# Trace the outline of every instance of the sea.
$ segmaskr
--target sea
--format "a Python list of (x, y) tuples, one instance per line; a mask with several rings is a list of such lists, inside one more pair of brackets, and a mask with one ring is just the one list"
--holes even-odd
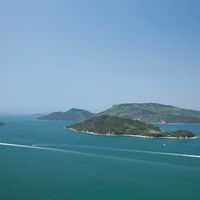
[[(73, 121), (40, 121), (28, 116), (22, 116), (18, 117), (1, 117), (0, 121), (7, 124), (0, 127), (0, 200), (152, 200), (200, 200), (200, 139), (181, 140), (175, 139), (147, 139), (131, 137), (115, 136), (111, 137), (107, 136), (98, 136), (75, 132), (63, 128), (65, 126), (76, 122)], [(200, 136), (200, 124), (163, 124), (159, 127), (164, 130), (171, 131), (181, 129), (193, 131), (198, 136)]]

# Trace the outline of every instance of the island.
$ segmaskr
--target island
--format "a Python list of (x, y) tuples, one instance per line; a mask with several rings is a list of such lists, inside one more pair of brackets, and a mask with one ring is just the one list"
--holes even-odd
[(71, 109), (65, 112), (54, 112), (47, 115), (41, 116), (37, 118), (40, 120), (77, 120), (81, 121), (92, 117), (93, 115), (94, 117), (94, 114), (86, 110), (74, 108)]
[(148, 123), (156, 124), (157, 123), (200, 123), (200, 111), (199, 111), (188, 109), (181, 108), (169, 105), (167, 105), (156, 103), (128, 103), (126, 104), (122, 104), (114, 105), (110, 108), (98, 114), (99, 115), (103, 115), (105, 114), (120, 117), (138, 120)]
[(5, 123), (0, 122), (0, 126), (6, 125), (5, 124)]
[(81, 121), (94, 117), (94, 116), (107, 115), (123, 118), (126, 118), (134, 120), (138, 120), (142, 122), (153, 124), (166, 123), (200, 123), (200, 111), (199, 111), (188, 109), (181, 108), (169, 105), (167, 105), (156, 103), (128, 103), (124, 104), (120, 104), (114, 105), (112, 107), (105, 110), (99, 113), (94, 114), (86, 110), (81, 109), (73, 108), (65, 112), (53, 112), (49, 114), (41, 116), (36, 116), (40, 120), (76, 120)]
[(64, 128), (69, 129), (74, 131), (83, 132), (95, 135), (117, 136), (131, 136), (149, 138), (185, 138), (183, 139), (190, 138), (195, 138), (195, 136), (192, 132), (184, 130), (174, 131), (176, 132), (166, 132), (162, 131), (159, 127), (152, 125), (154, 124), (149, 124), (142, 122), (138, 120), (134, 120), (130, 119), (117, 117), (108, 115), (99, 115), (101, 116), (96, 116), (79, 123), (67, 126)]

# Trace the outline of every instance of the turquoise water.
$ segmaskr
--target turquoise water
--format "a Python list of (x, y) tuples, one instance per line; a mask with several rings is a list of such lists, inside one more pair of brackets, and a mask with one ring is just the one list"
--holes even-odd
[[(116, 137), (96, 136), (64, 130), (64, 125), (73, 123), (60, 121), (52, 122), (35, 120), (25, 117), (19, 118), (5, 118), (0, 120), (8, 124), (0, 128), (0, 143), (19, 144), (27, 145), (27, 147), (7, 146), (0, 145), (0, 199), (5, 200), (94, 200), (144, 200), (148, 199), (161, 200), (200, 200), (200, 195), (199, 185), (200, 179), (200, 158), (191, 157), (187, 157), (187, 155), (200, 155), (200, 139), (191, 140), (144, 139), (129, 137)], [(159, 125), (166, 130), (186, 129), (194, 131), (200, 137), (200, 124), (177, 124), (175, 125)], [(178, 155), (157, 154), (156, 152), (177, 153)], [(181, 154), (188, 154), (183, 158)]]

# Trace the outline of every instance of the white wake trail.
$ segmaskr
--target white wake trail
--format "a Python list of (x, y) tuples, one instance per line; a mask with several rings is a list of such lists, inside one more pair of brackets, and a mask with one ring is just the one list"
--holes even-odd
[[(20, 144), (6, 143), (0, 143), (1, 146), (5, 146), (14, 147), (24, 148), (40, 150), (44, 150), (56, 152), (61, 152), (66, 153), (79, 155), (86, 156), (94, 157), (98, 158), (109, 159), (117, 160), (128, 161), (133, 161), (133, 159), (117, 157), (102, 155), (90, 153), (75, 151), (71, 150), (67, 150), (54, 148), (50, 148), (38, 146), (24, 145)], [(136, 162), (137, 162), (137, 160), (135, 160)], [(138, 163), (139, 161), (138, 159)]]
[(84, 148), (95, 149), (103, 150), (116, 151), (126, 152), (141, 153), (151, 154), (158, 155), (163, 155), (172, 156), (181, 157), (196, 158), (200, 158), (200, 155), (188, 154), (173, 153), (152, 151), (139, 150), (135, 149), (129, 149), (115, 148), (103, 147), (99, 147), (84, 145), (86, 146), (82, 145), (66, 145), (62, 144), (64, 145), (54, 144), (42, 144), (37, 146), (49, 146), (54, 145), (52, 146), (74, 147)]
[[(122, 160), (132, 160), (134, 159), (122, 158), (110, 156), (106, 156), (97, 154), (82, 152), (70, 150), (61, 149), (53, 148), (38, 146), (25, 145), (21, 144), (5, 143), (0, 143), (1, 146), (5, 146), (16, 147), (32, 149), (45, 150), (58, 152), (62, 152), (74, 154), (89, 156), (102, 158), (106, 158)], [(97, 150), (98, 149), (111, 150), (129, 152), (142, 153), (158, 155), (174, 156), (179, 157), (196, 158), (200, 158), (200, 155), (188, 154), (173, 153), (161, 152), (150, 151), (136, 150), (127, 149), (107, 148), (96, 147)], [(77, 146), (75, 145), (68, 145), (71, 146)], [(90, 146), (93, 148), (95, 148), (95, 147)]]

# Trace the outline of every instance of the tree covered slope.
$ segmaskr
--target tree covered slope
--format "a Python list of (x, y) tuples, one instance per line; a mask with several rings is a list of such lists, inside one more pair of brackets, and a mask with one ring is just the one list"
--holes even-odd
[(169, 133), (161, 131), (160, 128), (155, 126), (151, 124), (147, 124), (143, 122), (137, 120), (133, 120), (125, 118), (121, 118), (109, 115), (99, 115), (101, 116), (96, 116), (86, 120), (80, 123), (64, 127), (77, 131), (82, 132), (86, 132), (91, 134), (112, 135), (121, 135), (140, 136), (154, 138), (162, 137), (177, 138), (191, 138), (195, 136), (192, 132), (185, 130), (180, 130), (173, 132)]
[(80, 123), (65, 127), (67, 128), (71, 128), (78, 131), (92, 132), (102, 134), (109, 134), (120, 135), (124, 134), (131, 135), (141, 135), (156, 134), (160, 134), (160, 129), (151, 124), (147, 124), (143, 122), (137, 120), (133, 120), (129, 119), (106, 115), (100, 115), (102, 116), (97, 116), (84, 121)]

